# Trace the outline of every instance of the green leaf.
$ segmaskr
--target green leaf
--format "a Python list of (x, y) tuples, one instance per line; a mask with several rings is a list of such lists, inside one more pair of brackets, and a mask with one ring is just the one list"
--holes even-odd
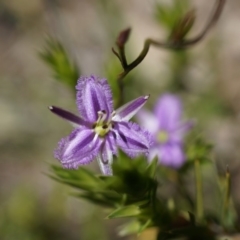
[(209, 162), (210, 157), (210, 153), (212, 149), (212, 145), (210, 144), (206, 141), (200, 136), (198, 136), (194, 138), (196, 139), (192, 139), (187, 146), (187, 158), (191, 161), (199, 160), (201, 164), (202, 163)]
[(89, 192), (84, 192), (79, 194), (77, 193), (72, 194), (72, 196), (74, 196), (78, 198), (85, 199), (95, 204), (105, 207), (114, 207), (116, 203), (116, 199), (113, 198), (113, 199), (107, 197), (103, 194), (96, 193), (93, 191), (87, 191)]
[(52, 70), (56, 79), (64, 83), (70, 87), (75, 90), (75, 86), (80, 75), (79, 71), (76, 64), (71, 60), (70, 59), (67, 53), (67, 52), (63, 46), (60, 42), (51, 38), (50, 38), (46, 40), (46, 44), (45, 49), (41, 51), (39, 55), (44, 61)]
[(117, 175), (128, 170), (140, 172), (138, 173), (143, 173), (145, 174), (146, 169), (148, 165), (148, 162), (144, 156), (139, 156), (138, 158), (132, 159), (128, 156), (122, 151), (120, 149), (118, 158), (113, 164), (113, 169), (114, 175)]
[(99, 189), (100, 186), (102, 181), (91, 172), (88, 170), (82, 167), (77, 170), (64, 169), (64, 168), (57, 166), (52, 166), (52, 171), (57, 175), (55, 176), (50, 175), (50, 177), (58, 181), (74, 187), (76, 187), (84, 190)]
[(123, 207), (118, 209), (114, 211), (106, 217), (110, 219), (112, 218), (116, 218), (131, 217), (138, 216), (141, 212), (140, 208), (138, 206), (134, 205), (130, 205), (130, 206)]
[(158, 160), (157, 157), (155, 157), (148, 166), (146, 170), (146, 175), (147, 175), (152, 178), (153, 178), (155, 177), (158, 164)]
[(139, 221), (137, 220), (130, 222), (121, 226), (119, 232), (119, 236), (123, 237), (131, 234), (135, 234), (139, 232), (139, 230), (141, 227), (141, 225)]
[(189, 7), (189, 2), (188, 0), (184, 0), (178, 1), (180, 0), (174, 0), (172, 4), (172, 5), (167, 4), (165, 5), (161, 3), (156, 3), (155, 12), (155, 16), (158, 21), (168, 30), (172, 30), (175, 26), (177, 22), (181, 19), (184, 14), (185, 14)]
[(184, 164), (178, 171), (181, 174), (183, 174), (190, 170), (194, 168), (194, 164), (195, 160), (198, 160), (202, 165), (212, 163), (211, 158), (211, 151), (213, 147), (213, 146), (206, 141), (202, 136), (198, 135), (196, 135), (196, 130), (194, 130), (190, 135), (187, 140), (186, 145), (186, 149), (185, 151), (187, 156), (187, 160)]
[(144, 223), (143, 224), (138, 220), (136, 220), (128, 223), (121, 226), (119, 231), (119, 235), (123, 237), (132, 234), (139, 234), (149, 227), (152, 226), (152, 222), (151, 219), (149, 219)]
[(141, 226), (138, 231), (139, 234), (145, 230), (146, 229), (150, 227), (151, 225), (152, 227), (152, 221), (153, 220), (149, 219), (144, 223), (146, 224), (141, 225)]

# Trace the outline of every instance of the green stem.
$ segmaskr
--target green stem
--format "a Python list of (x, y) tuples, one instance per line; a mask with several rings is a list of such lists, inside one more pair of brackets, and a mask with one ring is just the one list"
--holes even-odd
[(225, 184), (226, 184), (224, 197), (223, 206), (222, 216), (222, 220), (224, 223), (226, 218), (227, 218), (229, 210), (230, 194), (230, 190), (231, 178), (230, 173), (228, 167), (225, 175)]
[(195, 175), (196, 193), (196, 217), (199, 222), (201, 222), (203, 218), (203, 193), (202, 178), (201, 169), (199, 160), (195, 160), (194, 167), (195, 165)]
[(128, 66), (126, 57), (125, 52), (125, 47), (123, 46), (121, 47), (119, 47), (119, 52), (121, 59), (121, 61), (123, 69), (126, 69), (127, 67)]
[(186, 188), (185, 189), (185, 184), (180, 174), (177, 174), (177, 179), (178, 185), (177, 183), (177, 188), (180, 194), (185, 198), (189, 205), (191, 209), (194, 209), (194, 202), (188, 192)]

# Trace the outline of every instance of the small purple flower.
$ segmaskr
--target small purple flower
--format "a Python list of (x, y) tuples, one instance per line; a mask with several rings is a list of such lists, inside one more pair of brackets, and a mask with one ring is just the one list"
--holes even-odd
[(128, 122), (146, 102), (149, 96), (142, 96), (126, 104), (115, 111), (113, 109), (112, 93), (106, 79), (101, 79), (94, 76), (89, 77), (80, 77), (76, 86), (77, 92), (77, 99), (76, 101), (81, 117), (75, 115), (65, 110), (51, 106), (50, 110), (57, 115), (69, 121), (74, 124), (75, 128), (70, 135), (59, 142), (58, 147), (55, 152), (55, 157), (62, 163), (63, 167), (76, 169), (81, 165), (89, 164), (91, 162), (96, 158), (100, 166), (102, 173), (108, 175), (112, 174), (111, 164), (113, 160), (113, 155), (117, 155), (117, 147), (121, 148), (126, 154), (133, 158), (140, 154), (148, 154), (150, 143), (150, 137), (148, 132), (141, 129), (140, 126), (132, 122)]
[(177, 168), (181, 167), (185, 160), (185, 155), (183, 149), (183, 138), (187, 131), (191, 128), (193, 123), (189, 121), (184, 123), (181, 120), (182, 111), (182, 107), (181, 102), (179, 98), (172, 94), (165, 94), (159, 98), (155, 106), (154, 111), (154, 115), (148, 112), (143, 110), (138, 114), (139, 122), (144, 126), (151, 132), (153, 136), (153, 140), (154, 144), (150, 150), (149, 158), (151, 161), (153, 157), (157, 156), (161, 164), (171, 167)]

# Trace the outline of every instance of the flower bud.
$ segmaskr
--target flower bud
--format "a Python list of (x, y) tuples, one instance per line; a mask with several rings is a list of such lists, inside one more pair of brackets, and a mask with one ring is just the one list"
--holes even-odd
[(116, 41), (117, 46), (120, 48), (122, 48), (128, 40), (130, 34), (131, 28), (128, 28), (120, 32), (118, 37)]
[(195, 17), (195, 12), (196, 11), (192, 10), (188, 12), (179, 20), (179, 21), (175, 26), (172, 31), (170, 35), (170, 40), (174, 42), (180, 42), (184, 39), (187, 34), (191, 29), (194, 23), (196, 16)]

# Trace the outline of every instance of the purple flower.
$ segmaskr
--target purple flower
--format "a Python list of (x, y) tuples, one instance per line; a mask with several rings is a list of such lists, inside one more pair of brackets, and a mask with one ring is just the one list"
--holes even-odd
[(82, 77), (79, 79), (76, 87), (77, 91), (77, 99), (76, 101), (81, 117), (75, 115), (65, 110), (51, 106), (50, 109), (52, 112), (74, 124), (75, 128), (70, 135), (59, 142), (58, 147), (55, 152), (55, 156), (62, 163), (63, 167), (76, 169), (81, 165), (89, 164), (91, 162), (96, 158), (100, 166), (102, 173), (108, 175), (112, 175), (111, 164), (113, 160), (113, 155), (117, 155), (117, 147), (121, 148), (126, 154), (133, 158), (140, 154), (148, 154), (150, 143), (149, 133), (140, 128), (140, 126), (132, 122), (128, 122), (146, 102), (149, 96), (142, 96), (126, 104), (115, 111), (113, 109), (113, 103), (111, 91), (106, 79), (101, 79), (94, 76), (89, 77)]
[(172, 94), (165, 94), (159, 98), (154, 109), (154, 114), (142, 110), (138, 115), (139, 120), (152, 134), (154, 139), (153, 140), (154, 144), (150, 150), (149, 158), (151, 161), (153, 157), (157, 156), (161, 164), (171, 167), (177, 168), (181, 167), (185, 160), (185, 157), (183, 149), (183, 138), (187, 131), (191, 128), (193, 123), (189, 121), (183, 123), (181, 120), (182, 111), (182, 107), (181, 102), (179, 98)]

